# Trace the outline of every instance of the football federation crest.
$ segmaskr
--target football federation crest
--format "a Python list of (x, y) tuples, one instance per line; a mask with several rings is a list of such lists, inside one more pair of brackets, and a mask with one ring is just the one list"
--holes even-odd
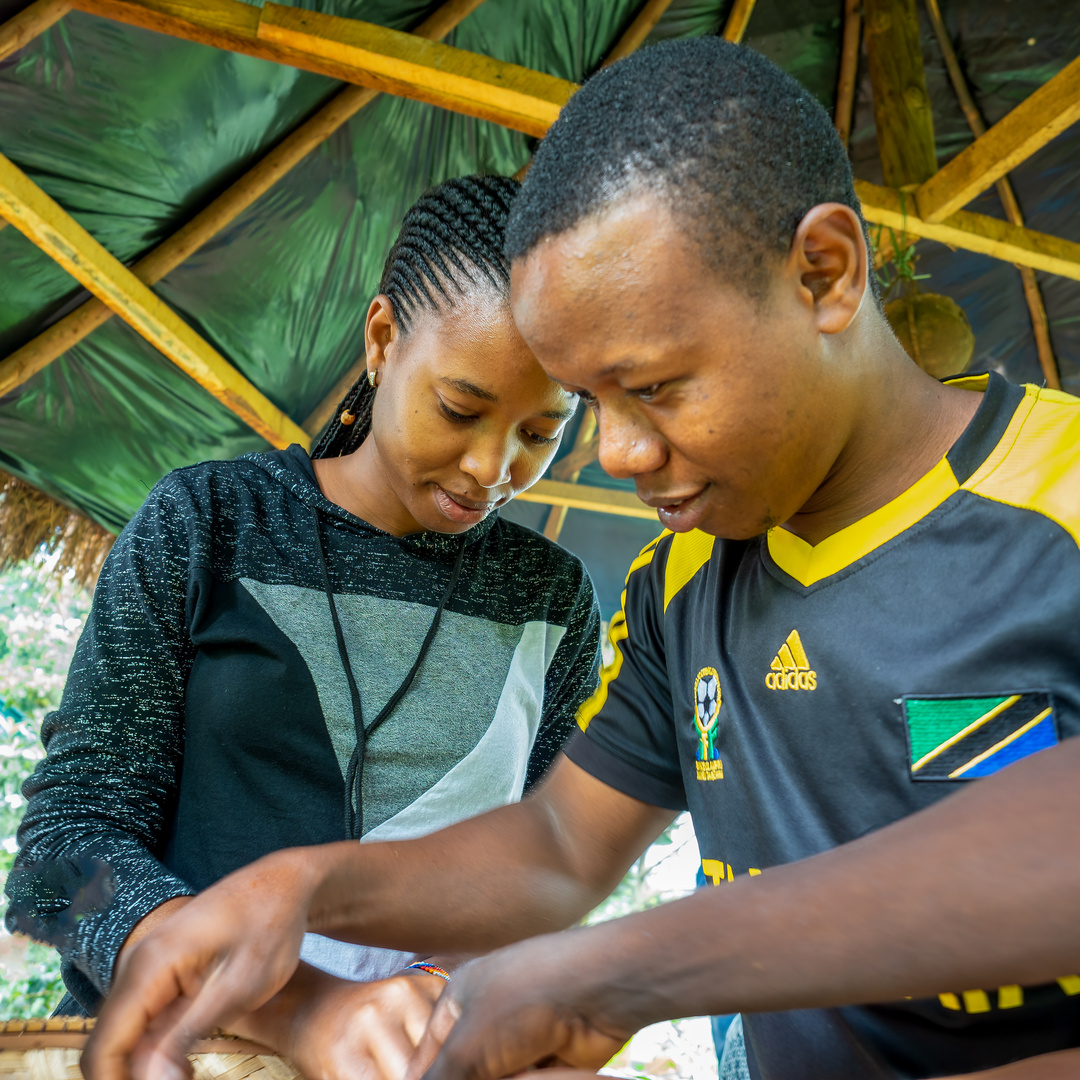
[(723, 778), (723, 766), (715, 745), (715, 736), (722, 699), (718, 673), (713, 667), (705, 667), (700, 670), (696, 678), (694, 688), (694, 722), (698, 735), (696, 758), (696, 775), (698, 780), (715, 780)]

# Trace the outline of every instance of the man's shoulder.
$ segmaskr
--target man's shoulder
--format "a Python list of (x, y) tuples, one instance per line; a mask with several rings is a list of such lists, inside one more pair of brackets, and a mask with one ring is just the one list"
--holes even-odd
[(982, 464), (962, 486), (964, 490), (998, 504), (1035, 513), (1056, 523), (1080, 546), (1080, 501), (1076, 494), (1080, 487), (1080, 398), (1062, 392), (1029, 386), (1000, 441)]

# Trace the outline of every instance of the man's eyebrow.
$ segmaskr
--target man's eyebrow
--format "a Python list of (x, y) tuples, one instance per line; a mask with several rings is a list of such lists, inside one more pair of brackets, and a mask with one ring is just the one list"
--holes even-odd
[(490, 391), (480, 387), (466, 379), (443, 377), (441, 381), (462, 393), (494, 403), (498, 402), (497, 397)]

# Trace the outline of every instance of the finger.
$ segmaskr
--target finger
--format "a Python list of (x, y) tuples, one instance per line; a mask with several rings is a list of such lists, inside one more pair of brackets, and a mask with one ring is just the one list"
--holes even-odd
[(405, 1032), (413, 1050), (418, 1047), (428, 1027), (438, 1000), (439, 993), (446, 985), (445, 981), (439, 980), (441, 985), (432, 996), (425, 992), (411, 993), (402, 1007), (400, 1019)]
[(366, 1031), (368, 1051), (379, 1072), (380, 1080), (405, 1080), (415, 1048), (401, 1025), (381, 1022)]
[(427, 1075), (429, 1069), (436, 1059), (444, 1043), (460, 1014), (460, 1006), (452, 992), (446, 992), (442, 996), (435, 1008), (417, 1045), (404, 1080), (418, 1080)]
[(186, 1074), (188, 1053), (196, 1039), (252, 1011), (280, 989), (280, 985), (264, 984), (265, 975), (258, 965), (238, 954), (217, 965), (191, 995), (178, 999), (174, 1008), (163, 1011), (158, 1020), (149, 1025), (139, 1041), (131, 1072), (133, 1080), (178, 1080)]
[(130, 1080), (128, 1058), (154, 1019), (183, 993), (183, 980), (172, 965), (157, 962), (136, 948), (129, 962), (125, 964), (98, 1018), (94, 1029), (81, 1057), (81, 1067), (86, 1080)]

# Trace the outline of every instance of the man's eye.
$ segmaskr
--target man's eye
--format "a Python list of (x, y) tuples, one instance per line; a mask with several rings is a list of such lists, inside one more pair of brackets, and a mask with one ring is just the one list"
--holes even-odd
[(650, 401), (655, 398), (663, 387), (663, 383), (658, 383), (633, 391), (638, 398), (644, 401)]
[(475, 416), (460, 413), (453, 410), (448, 407), (445, 402), (439, 399), (439, 405), (440, 409), (446, 418), (454, 423), (466, 423), (475, 419)]

